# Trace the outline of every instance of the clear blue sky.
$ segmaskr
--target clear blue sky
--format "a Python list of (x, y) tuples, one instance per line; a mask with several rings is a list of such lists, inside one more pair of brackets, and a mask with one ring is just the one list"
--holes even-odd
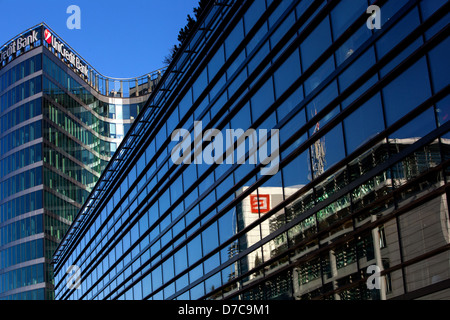
[[(162, 67), (164, 57), (169, 54), (169, 49), (178, 42), (177, 37), (179, 29), (185, 26), (187, 22), (186, 18), (188, 14), (193, 15), (193, 8), (198, 5), (198, 0), (0, 0), (0, 46), (25, 30), (43, 21), (59, 35), (89, 63), (102, 74), (106, 76), (122, 78), (139, 76)], [(70, 15), (65, 12), (70, 5), (78, 5), (81, 10), (81, 29), (67, 29), (66, 22)]]

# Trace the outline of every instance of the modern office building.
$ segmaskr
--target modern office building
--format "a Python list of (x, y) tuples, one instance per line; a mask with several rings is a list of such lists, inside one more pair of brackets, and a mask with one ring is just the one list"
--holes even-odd
[(224, 299), (247, 300), (272, 299), (450, 299), (450, 231), (448, 204), (450, 144), (449, 51), (449, 2), (444, 0), (318, 0), (211, 1), (144, 106), (54, 255), (56, 299)]
[(84, 59), (45, 24), (40, 24), (9, 40), (0, 50), (0, 221), (0, 299), (53, 299), (53, 266), (50, 262), (56, 247), (85, 201), (127, 131), (140, 111), (159, 78), (157, 73), (131, 79), (114, 79), (103, 76), (87, 63)]

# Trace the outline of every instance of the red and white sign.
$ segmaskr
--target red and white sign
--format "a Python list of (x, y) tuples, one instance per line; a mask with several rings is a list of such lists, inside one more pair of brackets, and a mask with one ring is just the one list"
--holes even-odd
[(49, 44), (53, 43), (52, 42), (52, 36), (49, 30), (47, 29), (45, 29), (44, 35), (45, 41)]
[(259, 195), (250, 195), (250, 201), (251, 213), (266, 213), (271, 210), (270, 209), (270, 195), (266, 194), (265, 195), (261, 194)]

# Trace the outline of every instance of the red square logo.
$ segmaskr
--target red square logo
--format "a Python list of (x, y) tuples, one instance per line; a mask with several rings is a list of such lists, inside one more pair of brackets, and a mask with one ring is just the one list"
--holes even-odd
[(250, 199), (251, 213), (267, 213), (270, 209), (270, 195), (265, 195), (259, 194), (261, 195), (250, 195)]

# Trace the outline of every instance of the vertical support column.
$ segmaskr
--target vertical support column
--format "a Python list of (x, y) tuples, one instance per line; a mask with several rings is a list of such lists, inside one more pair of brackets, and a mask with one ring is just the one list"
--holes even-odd
[(152, 82), (151, 77), (150, 75), (147, 75), (147, 81), (148, 89), (148, 93), (151, 93), (153, 90)]
[[(333, 286), (333, 290), (337, 289), (337, 283), (336, 279), (338, 275), (336, 259), (335, 253), (334, 249), (329, 251), (330, 267), (333, 281), (332, 282)], [(340, 296), (336, 293), (334, 295), (334, 299), (336, 300), (340, 300)]]

